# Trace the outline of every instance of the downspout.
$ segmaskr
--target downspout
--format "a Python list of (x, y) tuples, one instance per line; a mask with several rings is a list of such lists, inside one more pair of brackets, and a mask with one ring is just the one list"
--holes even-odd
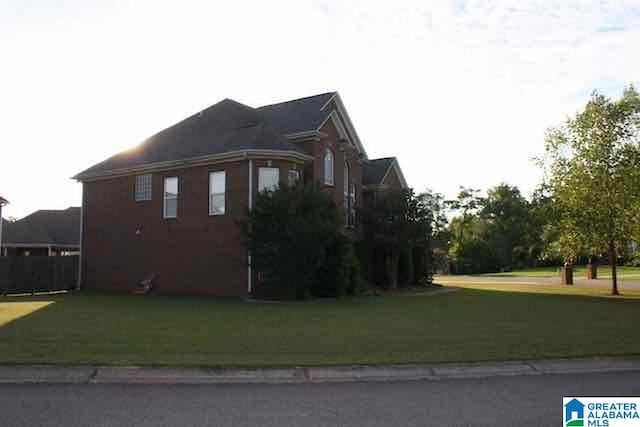
[(83, 231), (84, 203), (84, 182), (83, 185), (82, 200), (80, 208), (80, 225), (79, 248), (78, 273), (78, 277), (76, 287), (77, 291), (81, 289), (82, 277), (82, 267), (84, 255), (83, 252), (83, 245), (84, 235)]
[[(251, 158), (248, 161), (249, 172), (248, 170), (248, 209), (251, 210), (253, 203), (252, 191), (253, 187), (253, 162)], [(251, 255), (249, 249), (248, 250), (248, 294), (252, 294), (252, 260)]]

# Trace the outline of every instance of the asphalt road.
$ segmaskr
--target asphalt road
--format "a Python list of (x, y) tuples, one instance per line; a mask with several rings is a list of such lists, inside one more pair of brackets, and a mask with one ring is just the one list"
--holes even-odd
[(497, 377), (485, 379), (380, 383), (349, 383), (278, 385), (52, 385), (0, 384), (0, 426), (155, 426), (354, 426), (555, 426), (561, 424), (563, 396), (640, 396), (640, 372), (626, 373)]

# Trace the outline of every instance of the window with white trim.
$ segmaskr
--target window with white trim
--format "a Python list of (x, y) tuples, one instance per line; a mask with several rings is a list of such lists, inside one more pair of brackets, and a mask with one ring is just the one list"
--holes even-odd
[(328, 148), (326, 148), (324, 156), (324, 184), (329, 185), (334, 185), (334, 156), (332, 151)]
[(349, 186), (349, 166), (347, 162), (344, 163), (343, 182), (343, 190), (344, 196), (343, 203), (343, 207), (345, 218), (345, 226), (350, 226), (350, 211), (351, 211), (350, 207)]
[(209, 173), (209, 215), (224, 215), (226, 208), (225, 204), (226, 188), (226, 171), (218, 171)]
[(267, 191), (273, 191), (277, 189), (279, 185), (279, 168), (267, 167), (260, 167), (258, 171), (258, 192)]
[(164, 218), (177, 218), (178, 205), (179, 187), (178, 177), (166, 177), (164, 180), (163, 213)]
[(148, 201), (152, 200), (152, 174), (146, 174), (144, 175), (137, 175), (135, 183), (135, 201)]

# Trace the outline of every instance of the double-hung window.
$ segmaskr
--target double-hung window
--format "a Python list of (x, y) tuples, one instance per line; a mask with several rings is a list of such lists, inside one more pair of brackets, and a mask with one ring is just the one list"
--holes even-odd
[(277, 189), (279, 185), (279, 168), (267, 167), (260, 167), (258, 177), (258, 192), (267, 191), (273, 191)]
[(328, 147), (325, 151), (324, 158), (323, 163), (324, 161), (324, 185), (334, 185), (334, 156), (332, 151)]
[(178, 208), (179, 184), (178, 177), (166, 177), (164, 180), (163, 217), (166, 218), (177, 218)]
[(226, 171), (218, 171), (209, 173), (209, 215), (224, 215), (226, 208), (225, 202), (226, 184)]

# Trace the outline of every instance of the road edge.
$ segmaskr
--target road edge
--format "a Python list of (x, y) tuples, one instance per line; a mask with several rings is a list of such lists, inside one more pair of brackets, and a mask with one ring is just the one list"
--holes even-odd
[(191, 368), (116, 366), (68, 366), (46, 365), (0, 365), (0, 384), (186, 384), (270, 384), (348, 382), (440, 380), (499, 377), (508, 376), (595, 373), (640, 371), (640, 357), (594, 357), (590, 358), (527, 360), (516, 361), (394, 365), (377, 366), (346, 366), (238, 369), (234, 368)]

